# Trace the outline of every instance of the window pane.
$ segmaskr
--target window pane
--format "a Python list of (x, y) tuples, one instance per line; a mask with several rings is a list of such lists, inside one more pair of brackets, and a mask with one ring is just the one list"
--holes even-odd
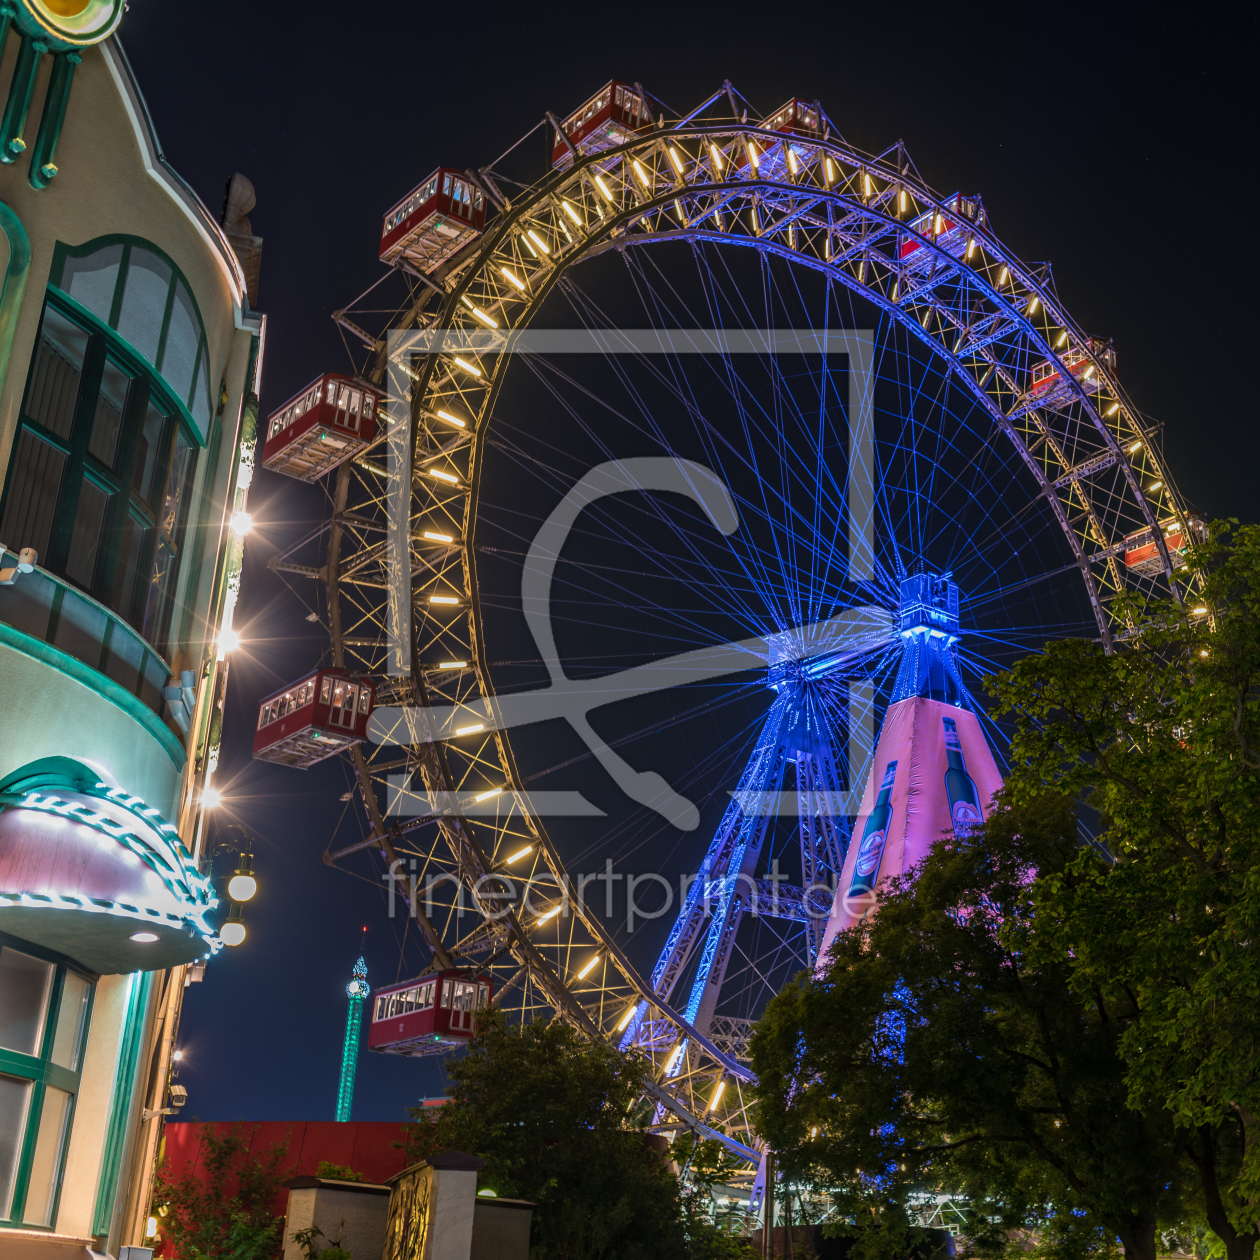
[(86, 588), (91, 588), (100, 546), (105, 511), (108, 503), (109, 495), (89, 479), (84, 478), (81, 486), (66, 565), (66, 575)]
[(200, 354), (198, 375), (193, 397), (188, 407), (204, 436), (207, 432), (212, 408), (211, 395), (212, 391), (207, 354), (204, 346)]
[(180, 507), (185, 497), (191, 464), (192, 446), (177, 428), (173, 446), (173, 450), (160, 519), (160, 528), (173, 542), (181, 521)]
[(50, 1225), (61, 1166), (61, 1156), (65, 1140), (72, 1096), (64, 1091), (47, 1086), (44, 1096), (37, 1139), (29, 1179), (23, 1216), (23, 1224), (45, 1226)]
[(33, 1088), (32, 1082), (0, 1074), (0, 1219), (8, 1219), (11, 1214), (13, 1189), (25, 1131), (26, 1116)]
[(0, 1047), (33, 1057), (39, 1054), (46, 1014), (49, 991), (54, 971), (52, 964), (7, 947), (0, 947)]
[(51, 1058), (53, 1063), (72, 1071), (78, 1071), (82, 1037), (92, 986), (89, 981), (73, 972), (67, 971), (55, 1028)]
[(151, 402), (147, 407), (143, 425), (139, 437), (133, 481), (134, 489), (147, 501), (151, 502), (155, 479), (154, 475), (161, 446), (162, 433), (167, 417)]
[(123, 246), (116, 244), (107, 246), (83, 258), (66, 258), (60, 287), (105, 322), (109, 320)]
[(53, 308), (46, 307), (35, 357), (26, 405), (26, 415), (62, 438), (70, 438), (88, 335)]
[(115, 462), (124, 409), (131, 378), (111, 361), (106, 360), (101, 386), (94, 414), (92, 430), (88, 449), (93, 456), (112, 468)]
[(0, 529), (3, 541), (14, 550), (29, 546), (37, 550), (42, 561), (46, 557), (66, 459), (66, 455), (24, 427), (17, 442), (4, 517)]
[(147, 530), (129, 514), (123, 524), (121, 545), (110, 602), (112, 608), (130, 620), (132, 613), (134, 592), (142, 548)]
[(177, 281), (174, 299), (160, 371), (178, 398), (187, 402), (191, 388), (200, 338), (200, 324), (196, 314), (191, 295), (182, 281)]
[(117, 330), (138, 352), (151, 362), (155, 362), (171, 278), (171, 268), (156, 255), (145, 249), (132, 247)]

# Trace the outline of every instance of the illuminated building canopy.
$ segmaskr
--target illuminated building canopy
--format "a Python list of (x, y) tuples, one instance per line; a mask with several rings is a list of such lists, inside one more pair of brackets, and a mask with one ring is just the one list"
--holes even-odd
[(101, 974), (164, 968), (203, 959), (219, 947), (209, 915), (219, 905), (208, 879), (199, 873), (172, 825), (140, 798), (100, 780), (92, 771), (62, 759), (52, 759), (26, 767), (0, 785), (0, 929), (60, 952)]

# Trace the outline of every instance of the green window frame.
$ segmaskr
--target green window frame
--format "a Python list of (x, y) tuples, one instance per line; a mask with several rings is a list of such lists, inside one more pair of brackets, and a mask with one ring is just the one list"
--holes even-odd
[(160, 374), (187, 414), (189, 427), (204, 447), (212, 420), (215, 386), (210, 370), (208, 341), (201, 312), (191, 286), (170, 256), (144, 237), (110, 233), (76, 246), (57, 242), (48, 283), (78, 302), (130, 346), (134, 353)]
[[(91, 1019), (97, 977), (59, 954), (0, 932), (0, 1119), (0, 1227), (54, 1230)], [(32, 1028), (35, 1035), (32, 1054), (12, 1045), (29, 1037)], [(23, 1020), (33, 1009), (37, 1017)], [(43, 977), (42, 993), (35, 990)]]
[(31, 545), (40, 551), (39, 564), (123, 617), (164, 657), (169, 635), (199, 445), (186, 408), (143, 356), (82, 304), (53, 286), (48, 287), (0, 508), (0, 538), (14, 550)]

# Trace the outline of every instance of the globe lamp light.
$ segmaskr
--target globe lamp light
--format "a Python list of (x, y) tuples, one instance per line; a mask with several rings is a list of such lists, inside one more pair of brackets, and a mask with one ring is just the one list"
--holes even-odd
[(227, 920), (220, 929), (219, 935), (224, 945), (231, 947), (239, 946), (246, 939), (246, 929), (242, 921), (240, 904), (236, 903), (232, 907)]
[(233, 514), (229, 523), (229, 527), (236, 536), (242, 538), (249, 534), (253, 528), (253, 520), (251, 515), (243, 510)]
[(222, 803), (222, 796), (219, 790), (214, 788), (207, 788), (202, 791), (201, 798), (202, 804), (204, 808), (211, 809), (218, 808)]
[(257, 884), (252, 872), (252, 855), (242, 854), (237, 868), (227, 885), (228, 896), (235, 902), (247, 902), (256, 894)]

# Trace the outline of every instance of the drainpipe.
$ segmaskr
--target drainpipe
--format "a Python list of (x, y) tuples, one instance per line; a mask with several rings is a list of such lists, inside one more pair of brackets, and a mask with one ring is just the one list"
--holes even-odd
[(6, 106), (0, 122), (0, 163), (13, 164), (27, 148), (23, 135), (28, 118), (38, 69), (44, 53), (48, 52), (48, 45), (41, 40), (23, 35)]
[(55, 163), (56, 151), (65, 118), (75, 69), (81, 62), (81, 55), (73, 50), (55, 56), (39, 129), (32, 154), (29, 172), (29, 183), (37, 190), (47, 187), (59, 171)]

